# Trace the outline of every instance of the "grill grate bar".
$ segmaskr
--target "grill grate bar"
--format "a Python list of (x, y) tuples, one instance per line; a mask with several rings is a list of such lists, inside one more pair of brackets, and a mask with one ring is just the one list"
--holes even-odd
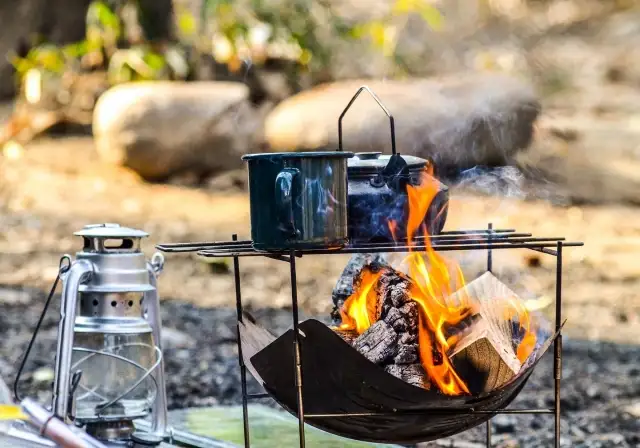
[[(454, 251), (498, 249), (530, 249), (544, 253), (553, 254), (558, 242), (562, 241), (564, 246), (570, 247), (583, 246), (583, 242), (565, 242), (565, 238), (557, 237), (540, 238), (536, 237), (521, 237), (507, 238), (494, 235), (490, 238), (452, 239), (434, 239), (431, 243), (431, 247), (436, 251)], [(341, 248), (321, 248), (295, 249), (296, 256), (313, 255), (347, 254), (366, 253), (388, 253), (419, 252), (427, 250), (429, 246), (423, 243), (421, 244), (407, 245), (405, 241), (404, 244), (384, 243), (376, 244), (372, 243), (348, 246)], [(226, 245), (213, 247), (203, 250), (197, 251), (199, 256), (217, 258), (222, 257), (281, 256), (286, 252), (276, 251), (257, 251), (250, 245), (242, 245), (232, 246)]]
[[(485, 243), (493, 244), (497, 242), (533, 242), (548, 243), (565, 240), (561, 238), (534, 238), (531, 233), (516, 233), (514, 229), (474, 229), (466, 230), (444, 231), (437, 235), (430, 236), (431, 245), (437, 250), (452, 250), (447, 248), (452, 244), (461, 244), (465, 245)], [(240, 241), (196, 242), (161, 244), (156, 246), (158, 250), (171, 253), (184, 253), (197, 252), (203, 256), (223, 256), (232, 254), (234, 256), (251, 256), (255, 255), (280, 257), (289, 252), (288, 250), (268, 251), (257, 251), (253, 248), (251, 240), (242, 240)], [(356, 242), (341, 249), (329, 248), (295, 250), (298, 256), (306, 254), (334, 253), (338, 252), (343, 253), (373, 252), (386, 250), (403, 251), (398, 249), (409, 247), (406, 240), (397, 242)], [(412, 247), (416, 250), (424, 250), (425, 244), (418, 244), (425, 241), (425, 237), (415, 237), (417, 244)], [(539, 248), (544, 246), (535, 246)]]

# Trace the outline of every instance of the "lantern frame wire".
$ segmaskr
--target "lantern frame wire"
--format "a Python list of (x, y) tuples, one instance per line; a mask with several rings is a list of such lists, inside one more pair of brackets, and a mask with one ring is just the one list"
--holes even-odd
[(161, 365), (163, 358), (161, 349), (157, 346), (152, 346), (148, 344), (138, 343), (128, 343), (111, 347), (114, 349), (130, 346), (135, 346), (152, 347), (156, 353), (156, 360), (152, 366), (147, 369), (134, 361), (122, 356), (113, 353), (97, 350), (79, 347), (74, 347), (72, 351), (91, 353), (75, 363), (72, 369), (80, 363), (96, 355), (101, 355), (109, 357), (128, 363), (145, 372), (136, 382), (123, 392), (106, 403), (97, 407), (97, 417), (101, 417), (101, 412), (118, 402), (135, 389), (147, 378), (151, 378), (155, 387), (156, 395), (159, 389), (158, 383), (152, 375), (156, 368)]

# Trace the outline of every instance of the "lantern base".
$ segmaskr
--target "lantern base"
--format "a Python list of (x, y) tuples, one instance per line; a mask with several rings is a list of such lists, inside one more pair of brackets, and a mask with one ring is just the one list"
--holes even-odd
[(87, 434), (99, 440), (108, 442), (116, 445), (121, 442), (124, 445), (128, 444), (135, 430), (135, 428), (132, 420), (122, 420), (118, 421), (94, 422), (87, 424), (86, 429)]
[(164, 438), (155, 434), (138, 431), (136, 431), (131, 438), (135, 443), (144, 446), (155, 446), (159, 445), (163, 442)]

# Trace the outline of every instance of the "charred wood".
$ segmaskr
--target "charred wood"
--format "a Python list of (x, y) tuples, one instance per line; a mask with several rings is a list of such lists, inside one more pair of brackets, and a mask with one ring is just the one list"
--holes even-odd
[(400, 365), (391, 364), (385, 367), (385, 370), (392, 375), (412, 385), (428, 389), (430, 388), (430, 382), (425, 372), (424, 368), (420, 364)]
[(393, 357), (397, 354), (398, 348), (397, 342), (398, 335), (391, 326), (382, 320), (376, 322), (357, 338), (353, 343), (353, 347), (373, 363), (380, 364)]
[(386, 263), (384, 254), (354, 254), (349, 261), (344, 269), (333, 290), (332, 297), (334, 308), (331, 315), (335, 323), (340, 322), (340, 317), (339, 310), (343, 305), (345, 301), (354, 291), (354, 285), (363, 268), (372, 263), (377, 263), (381, 265), (387, 264)]
[(399, 345), (398, 353), (393, 360), (395, 364), (413, 364), (418, 362), (418, 344), (408, 344), (406, 345)]
[(354, 330), (343, 330), (338, 327), (333, 329), (335, 333), (339, 336), (346, 342), (348, 342), (351, 346), (358, 337), (358, 333)]

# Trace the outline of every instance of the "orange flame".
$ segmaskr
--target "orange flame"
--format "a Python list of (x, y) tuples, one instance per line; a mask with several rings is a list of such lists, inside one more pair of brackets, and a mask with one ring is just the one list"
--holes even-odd
[(422, 230), (424, 238), (425, 252), (412, 251), (405, 260), (409, 267), (409, 276), (413, 279), (412, 298), (419, 306), (419, 318), (418, 339), (421, 362), (427, 373), (444, 394), (457, 395), (470, 392), (465, 383), (457, 374), (446, 354), (452, 341), (448, 341), (444, 331), (445, 325), (456, 325), (470, 315), (471, 311), (463, 297), (459, 304), (448, 303), (447, 298), (457, 290), (465, 287), (464, 277), (458, 265), (449, 263), (431, 247), (429, 236), (423, 227), (423, 221), (429, 207), (439, 190), (439, 182), (425, 171), (418, 186), (407, 185), (408, 205), (407, 239), (410, 246), (415, 246), (414, 238), (418, 230)]
[(377, 299), (377, 293), (375, 286), (382, 273), (380, 272), (375, 273), (368, 269), (363, 269), (359, 281), (359, 285), (355, 292), (346, 300), (340, 312), (342, 323), (339, 328), (342, 330), (355, 330), (357, 334), (361, 334), (369, 328), (378, 318), (376, 311)]
[[(411, 299), (417, 303), (419, 311), (418, 328), (419, 359), (430, 378), (444, 394), (451, 395), (469, 394), (468, 387), (456, 372), (446, 353), (455, 344), (457, 337), (447, 337), (446, 328), (454, 327), (474, 312), (465, 292), (466, 283), (459, 264), (446, 259), (434, 250), (423, 222), (429, 207), (439, 191), (439, 182), (431, 175), (432, 169), (430, 164), (422, 174), (421, 181), (418, 186), (407, 185), (408, 215), (406, 232), (410, 253), (402, 263), (408, 265), (408, 274), (412, 281)], [(341, 330), (352, 330), (362, 335), (376, 320), (377, 292), (375, 287), (381, 274), (364, 268), (355, 292), (346, 300), (340, 313), (342, 317)], [(523, 304), (511, 299), (507, 311), (507, 319), (517, 316), (525, 335), (517, 348), (517, 357), (523, 363), (535, 348), (536, 336), (532, 330), (529, 315)], [(390, 220), (388, 226), (395, 240), (397, 223)], [(420, 252), (413, 249), (419, 237), (426, 250)], [(458, 291), (456, 303), (450, 297)]]

